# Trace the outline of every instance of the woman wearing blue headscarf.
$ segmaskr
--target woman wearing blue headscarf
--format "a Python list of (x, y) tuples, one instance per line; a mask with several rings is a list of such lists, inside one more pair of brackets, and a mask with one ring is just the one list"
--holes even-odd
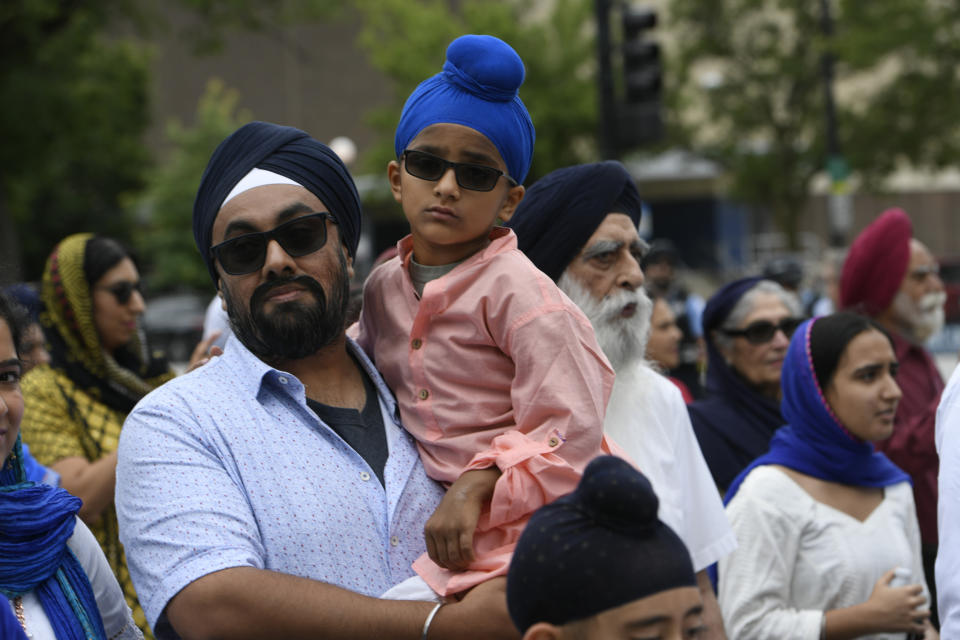
[[(24, 405), (19, 383), (22, 365), (17, 348), (20, 336), (19, 319), (9, 300), (0, 293), (0, 462), (0, 591), (9, 602), (0, 619), (2, 638), (30, 638), (34, 640), (129, 639), (142, 638), (118, 584), (103, 553), (92, 534), (77, 517), (81, 501), (64, 490), (26, 480), (19, 431)], [(19, 625), (10, 630), (10, 611)]]
[(872, 445), (890, 436), (901, 392), (895, 381), (897, 362), (890, 337), (873, 321), (845, 312), (803, 323), (793, 335), (783, 367), (781, 413), (788, 424), (777, 431), (766, 454), (754, 461), (733, 481), (726, 497), (727, 511), (740, 547), (719, 562), (719, 600), (730, 638), (801, 640), (863, 638), (904, 639), (908, 633), (930, 640), (939, 637), (928, 621), (927, 596), (924, 585), (918, 526), (909, 477)]

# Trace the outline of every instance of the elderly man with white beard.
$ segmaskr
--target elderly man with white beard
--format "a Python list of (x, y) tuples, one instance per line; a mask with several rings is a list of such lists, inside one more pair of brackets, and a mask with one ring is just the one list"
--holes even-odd
[[(912, 224), (906, 213), (899, 209), (889, 209), (864, 229), (851, 245), (840, 278), (840, 307), (869, 315), (888, 331), (893, 341), (899, 366), (897, 382), (903, 393), (896, 415), (893, 436), (877, 445), (892, 461), (911, 476), (921, 535), (924, 563), (932, 604), (936, 602), (933, 565), (938, 544), (937, 509), (939, 460), (935, 444), (935, 418), (944, 383), (931, 356), (922, 344), (943, 327), (945, 295), (943, 283), (938, 274), (938, 264), (924, 244), (913, 236)], [(936, 608), (931, 608), (931, 620), (937, 625)]]
[(621, 163), (611, 161), (557, 169), (532, 185), (508, 224), (517, 233), (519, 248), (583, 310), (593, 325), (600, 345), (617, 374), (604, 423), (604, 432), (615, 440), (649, 479), (660, 501), (659, 517), (678, 533), (691, 554), (704, 604), (704, 619), (709, 628), (706, 638), (725, 638), (722, 621), (706, 568), (736, 548), (736, 541), (693, 432), (680, 391), (643, 359), (653, 305), (643, 289), (644, 277), (639, 263), (647, 246), (636, 233), (641, 214), (641, 201), (633, 180)]

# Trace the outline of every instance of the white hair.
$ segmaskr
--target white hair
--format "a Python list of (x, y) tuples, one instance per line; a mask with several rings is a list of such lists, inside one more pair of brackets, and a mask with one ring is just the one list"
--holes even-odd
[[(797, 296), (788, 291), (775, 281), (769, 280), (761, 280), (741, 296), (722, 323), (722, 328), (730, 330), (739, 329), (741, 325), (754, 309), (758, 297), (762, 295), (775, 295), (792, 316), (798, 318), (802, 317), (802, 308)], [(732, 349), (733, 343), (733, 338), (724, 334), (723, 331), (715, 331), (712, 337), (718, 349), (722, 352), (726, 352)]]
[(940, 331), (943, 327), (945, 320), (944, 306), (946, 301), (946, 292), (932, 292), (924, 295), (920, 300), (915, 302), (905, 291), (901, 290), (896, 295), (892, 304), (894, 315), (905, 332), (917, 342), (922, 343)]
[[(557, 282), (559, 288), (576, 304), (580, 307), (592, 324), (599, 344), (615, 371), (619, 373), (626, 365), (643, 360), (650, 329), (650, 321), (653, 303), (642, 288), (634, 290), (622, 289), (599, 300), (573, 276), (566, 269)], [(621, 316), (622, 309), (631, 303), (636, 305), (636, 312), (629, 318)]]

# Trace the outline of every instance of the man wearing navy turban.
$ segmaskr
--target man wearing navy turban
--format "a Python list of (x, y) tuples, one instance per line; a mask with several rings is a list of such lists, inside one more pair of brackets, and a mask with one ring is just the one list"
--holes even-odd
[(234, 333), (220, 357), (158, 389), (140, 402), (125, 422), (118, 451), (116, 499), (120, 530), (133, 580), (158, 640), (181, 637), (262, 638), (266, 637), (417, 638), (429, 625), (431, 638), (516, 638), (506, 610), (503, 586), (480, 587), (437, 614), (435, 603), (379, 600), (375, 597), (412, 575), (411, 563), (426, 550), (422, 531), (444, 491), (425, 475), (414, 441), (401, 427), (394, 399), (371, 361), (345, 333), (347, 284), (360, 233), (360, 203), (350, 174), (332, 150), (296, 129), (256, 121), (238, 129), (216, 149), (204, 173), (195, 201), (193, 224), (197, 246), (224, 301)]
[(562, 168), (548, 174), (528, 188), (525, 198), (507, 224), (517, 233), (519, 248), (583, 310), (595, 329), (598, 342), (617, 374), (604, 419), (604, 433), (622, 447), (650, 481), (660, 500), (660, 517), (674, 529), (689, 549), (703, 600), (705, 620), (710, 628), (704, 638), (724, 638), (722, 621), (706, 568), (736, 548), (736, 541), (692, 429), (680, 392), (671, 382), (651, 368), (643, 358), (653, 305), (643, 290), (644, 277), (639, 261), (646, 247), (637, 232), (643, 208), (636, 185), (623, 164), (611, 161)]

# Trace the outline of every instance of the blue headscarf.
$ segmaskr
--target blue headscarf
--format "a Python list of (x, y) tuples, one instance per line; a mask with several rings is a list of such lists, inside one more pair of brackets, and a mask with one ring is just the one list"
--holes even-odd
[(610, 212), (618, 212), (628, 215), (636, 227), (640, 222), (643, 208), (639, 193), (631, 175), (620, 162), (606, 161), (561, 168), (543, 176), (527, 189), (524, 198), (506, 225), (514, 230), (518, 238), (518, 248), (540, 269), (556, 282)]
[(781, 412), (788, 424), (778, 430), (771, 442), (769, 452), (753, 461), (732, 483), (725, 497), (725, 503), (729, 503), (750, 471), (758, 466), (777, 464), (826, 481), (861, 487), (884, 487), (910, 480), (909, 476), (869, 443), (853, 436), (839, 421), (826, 400), (818, 382), (811, 357), (811, 334), (816, 318), (803, 322), (793, 335), (784, 363), (781, 380), (782, 392)]
[(106, 635), (89, 579), (67, 543), (73, 533), (81, 501), (64, 490), (27, 481), (22, 462), (22, 446), (19, 435), (13, 450), (0, 468), (0, 592), (9, 599), (31, 592), (35, 592), (58, 640), (104, 639)]
[(18, 621), (10, 607), (6, 606), (0, 606), (0, 638), (7, 640), (27, 640), (27, 636)]
[(226, 197), (242, 178), (255, 168), (271, 171), (295, 181), (317, 196), (326, 206), (338, 225), (340, 234), (350, 254), (355, 256), (359, 241), (361, 226), (361, 205), (355, 185), (346, 167), (334, 151), (299, 129), (263, 122), (252, 122), (241, 127), (222, 142), (214, 152), (203, 174), (194, 204), (193, 215), (193, 230), (196, 243), (215, 283), (219, 281), (211, 251), (213, 223)]
[(713, 332), (721, 328), (736, 305), (744, 295), (764, 279), (759, 277), (750, 277), (734, 281), (719, 289), (708, 301), (702, 317), (703, 331), (707, 347), (708, 363), (706, 381), (707, 397), (688, 406), (691, 422), (715, 482), (721, 491), (725, 491), (730, 483), (749, 462), (766, 451), (773, 434), (783, 423), (779, 405), (776, 401), (756, 391), (728, 364), (715, 343)]
[(422, 82), (408, 98), (403, 108), (395, 136), (395, 151), (398, 158), (416, 136), (428, 126), (440, 123), (458, 124), (472, 128), (485, 136), (495, 145), (506, 165), (511, 178), (521, 184), (528, 173), (532, 158), (535, 138), (534, 126), (525, 106), (517, 94), (526, 74), (521, 58), (508, 44), (495, 37), (487, 35), (464, 35), (454, 40), (447, 48), (446, 61), (441, 72)]

